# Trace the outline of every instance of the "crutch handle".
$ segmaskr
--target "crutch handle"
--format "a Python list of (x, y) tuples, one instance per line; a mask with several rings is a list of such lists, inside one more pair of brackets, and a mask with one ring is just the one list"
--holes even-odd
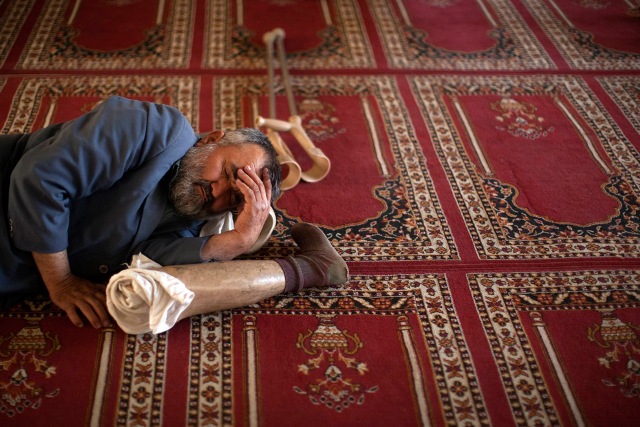
[(276, 28), (271, 31), (267, 32), (263, 35), (263, 42), (267, 45), (271, 45), (276, 39), (280, 38), (284, 39), (285, 35), (284, 29), (280, 28)]
[(303, 128), (300, 116), (294, 115), (289, 118), (290, 127), (290, 131), (300, 145), (310, 158), (313, 164), (312, 167), (305, 171), (301, 171), (301, 179), (307, 182), (316, 182), (322, 180), (329, 173), (331, 166), (331, 161), (323, 152), (320, 148), (316, 147)]
[(292, 127), (292, 123), (286, 121), (275, 119), (268, 118), (264, 118), (261, 116), (256, 117), (256, 126), (261, 127), (263, 126), (269, 129), (274, 130), (278, 132), (289, 132)]
[(294, 187), (299, 183), (302, 173), (300, 165), (294, 160), (290, 151), (281, 138), (277, 131), (268, 128), (266, 134), (272, 144), (278, 155), (278, 159), (281, 165), (288, 167), (288, 174), (281, 180), (280, 189), (284, 191)]

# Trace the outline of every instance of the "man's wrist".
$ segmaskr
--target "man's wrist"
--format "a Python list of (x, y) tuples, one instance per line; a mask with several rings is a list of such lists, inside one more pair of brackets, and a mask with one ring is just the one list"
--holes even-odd
[(201, 257), (204, 261), (212, 261), (210, 260), (224, 261), (233, 259), (249, 250), (255, 241), (255, 239), (252, 239), (236, 230), (230, 230), (219, 234), (210, 236), (202, 248)]
[(32, 255), (43, 280), (50, 293), (56, 286), (69, 280), (73, 275), (71, 271), (66, 251), (56, 252), (57, 253), (48, 254), (33, 252)]

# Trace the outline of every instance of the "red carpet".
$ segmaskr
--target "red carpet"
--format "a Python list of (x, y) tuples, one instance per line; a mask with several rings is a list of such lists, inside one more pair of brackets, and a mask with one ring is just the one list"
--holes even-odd
[[(397, 426), (491, 425), (633, 426), (640, 417), (640, 11), (633, 1), (577, 0), (367, 0), (137, 1), (0, 1), (0, 132), (25, 132), (78, 116), (112, 93), (179, 106), (197, 131), (252, 125), (255, 114), (268, 115), (267, 75), (262, 34), (276, 27), (283, 27), (298, 109), (309, 137), (333, 160), (330, 174), (318, 184), (300, 183), (275, 202), (279, 225), (259, 257), (272, 258), (292, 252), (289, 226), (302, 220), (320, 225), (349, 264), (353, 278), (345, 288), (281, 295), (254, 306), (190, 318), (163, 335), (128, 336), (119, 330), (76, 329), (47, 299), (33, 298), (0, 313), (0, 426), (78, 425)], [(278, 89), (278, 118), (288, 118), (285, 91)], [(282, 134), (305, 168), (306, 163), (294, 140)]]

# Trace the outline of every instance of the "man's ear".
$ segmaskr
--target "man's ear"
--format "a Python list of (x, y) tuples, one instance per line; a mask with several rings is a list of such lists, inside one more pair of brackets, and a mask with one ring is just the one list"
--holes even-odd
[(218, 143), (224, 136), (225, 132), (221, 130), (216, 130), (206, 135), (196, 143), (196, 146), (199, 146)]

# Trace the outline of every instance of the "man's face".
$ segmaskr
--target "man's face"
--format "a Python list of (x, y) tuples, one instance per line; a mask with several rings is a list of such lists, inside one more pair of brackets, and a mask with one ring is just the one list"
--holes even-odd
[(265, 155), (263, 150), (260, 146), (252, 144), (225, 146), (196, 146), (190, 149), (181, 161), (178, 173), (171, 185), (170, 198), (177, 213), (183, 216), (205, 220), (225, 211), (233, 210), (242, 211), (244, 204), (244, 199), (236, 183), (238, 169), (249, 166), (256, 171), (261, 171), (265, 162)]

